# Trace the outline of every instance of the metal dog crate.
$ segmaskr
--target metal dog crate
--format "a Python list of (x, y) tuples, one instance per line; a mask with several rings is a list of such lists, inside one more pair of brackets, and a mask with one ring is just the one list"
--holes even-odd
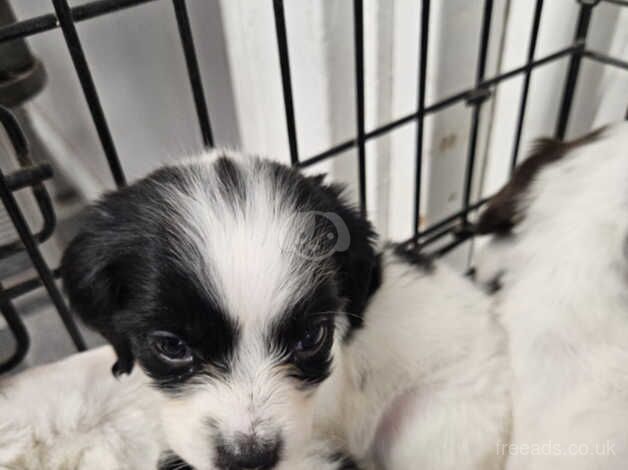
[[(628, 0), (573, 0), (581, 5), (573, 42), (557, 52), (535, 59), (535, 54), (544, 0), (529, 1), (534, 12), (525, 65), (487, 78), (486, 71), (493, 0), (475, 0), (483, 10), (475, 82), (467, 88), (434, 103), (426, 103), (426, 75), (428, 59), (430, 0), (421, 0), (418, 88), (418, 101), (414, 112), (366, 132), (365, 127), (364, 30), (363, 0), (353, 0), (353, 16), (356, 119), (357, 125), (354, 137), (315, 155), (304, 156), (299, 151), (283, 0), (268, 0), (268, 8), (273, 8), (280, 64), (290, 157), (293, 166), (303, 168), (337, 156), (348, 149), (357, 149), (358, 189), (360, 209), (366, 211), (366, 142), (412, 122), (416, 123), (416, 172), (414, 176), (414, 216), (412, 222), (413, 236), (404, 242), (420, 249), (448, 235), (453, 238), (436, 250), (436, 254), (443, 254), (469, 238), (472, 234), (469, 214), (481, 206), (486, 200), (472, 200), (472, 187), (482, 107), (496, 85), (505, 80), (518, 76), (524, 77), (510, 168), (515, 168), (518, 157), (532, 71), (541, 66), (565, 58), (569, 60), (555, 132), (556, 138), (564, 138), (582, 61), (587, 60), (628, 70), (628, 63), (587, 48), (587, 37), (594, 9), (601, 1), (627, 7)], [(15, 150), (21, 168), (9, 174), (0, 172), (0, 198), (20, 239), (0, 247), (0, 260), (19, 252), (26, 253), (37, 273), (36, 277), (8, 286), (0, 284), (0, 309), (16, 341), (15, 353), (0, 366), (0, 372), (7, 371), (21, 362), (29, 347), (29, 335), (13, 304), (14, 298), (44, 286), (77, 350), (85, 350), (85, 343), (57, 284), (58, 269), (48, 266), (41, 253), (40, 244), (52, 234), (55, 226), (55, 214), (43, 181), (52, 176), (50, 167), (45, 164), (34, 164), (29, 158), (28, 142), (9, 108), (0, 107), (0, 119)], [(419, 226), (422, 168), (424, 120), (427, 116), (459, 103), (464, 103), (470, 108), (471, 126), (467, 152), (462, 205), (459, 210), (421, 230)], [(0, 27), (0, 47), (14, 44), (29, 36), (59, 28), (62, 32), (115, 184), (119, 187), (127, 183), (88, 62), (99, 58), (86, 56), (75, 24), (123, 9), (136, 7), (149, 2), (170, 0), (98, 0), (71, 8), (67, 0), (50, 0), (55, 12), (19, 21), (14, 20)], [(203, 143), (208, 148), (214, 145), (209, 111), (207, 107), (187, 8), (185, 0), (171, 0), (186, 63), (190, 87)], [(39, 233), (32, 233), (13, 191), (27, 187), (31, 188), (43, 217), (44, 225)]]

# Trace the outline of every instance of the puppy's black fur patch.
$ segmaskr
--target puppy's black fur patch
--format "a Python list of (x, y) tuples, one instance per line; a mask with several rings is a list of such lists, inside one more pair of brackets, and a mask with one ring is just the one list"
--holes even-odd
[[(229, 373), (232, 356), (238, 342), (240, 331), (239, 326), (222, 311), (222, 307), (212, 299), (202, 287), (197, 285), (193, 276), (180, 272), (180, 268), (164, 263), (156, 277), (150, 293), (150, 298), (138, 296), (138, 303), (134, 303), (131, 310), (136, 313), (120, 319), (120, 327), (132, 336), (133, 350), (143, 368), (159, 388), (165, 391), (178, 392), (181, 385), (187, 380), (196, 375), (218, 377)], [(195, 353), (194, 363), (188, 368), (181, 370), (174, 369), (163, 362), (147, 344), (145, 333), (151, 330), (159, 330), (177, 333)], [(142, 307), (143, 301), (150, 308)]]
[(137, 356), (149, 374), (165, 387), (190, 375), (191, 371), (170, 371), (155, 357), (146, 344), (146, 334), (152, 330), (165, 330), (174, 332), (195, 348), (199, 358), (223, 365), (235, 347), (238, 335), (238, 326), (232, 323), (223, 311), (218, 299), (213, 298), (206, 279), (201, 284), (194, 273), (177, 257), (184, 245), (188, 258), (201, 257), (201, 253), (193, 253), (198, 247), (186, 242), (173, 227), (172, 219), (181, 216), (168, 200), (164, 188), (175, 188), (184, 193), (189, 190), (185, 170), (178, 167), (161, 169), (133, 185), (109, 194), (86, 211), (84, 226), (65, 251), (61, 265), (61, 273), (71, 305), (85, 323), (100, 332), (114, 346), (118, 359), (113, 369), (115, 375), (130, 372)]
[(510, 234), (513, 228), (524, 216), (521, 201), (530, 187), (535, 178), (541, 171), (545, 167), (560, 160), (574, 149), (588, 144), (600, 138), (605, 128), (600, 128), (578, 139), (568, 142), (563, 142), (549, 138), (538, 139), (529, 157), (518, 166), (509, 182), (490, 199), (474, 228), (475, 233), (480, 235), (493, 234), (500, 236), (505, 236)]
[(243, 203), (246, 198), (246, 187), (241, 171), (235, 163), (227, 157), (224, 156), (217, 159), (214, 164), (220, 186), (220, 191), (223, 198), (234, 201), (234, 208), (236, 208)]
[[(278, 352), (278, 356), (282, 358), (282, 364), (289, 366), (289, 376), (298, 380), (303, 388), (314, 386), (322, 382), (330, 375), (332, 366), (331, 347), (333, 343), (334, 331), (333, 324), (336, 316), (341, 313), (337, 290), (333, 284), (323, 284), (285, 314), (279, 317), (272, 329), (268, 339), (269, 350)], [(290, 352), (301, 338), (308, 322), (324, 322), (328, 327), (328, 336), (323, 345), (317, 353), (306, 358), (294, 357)]]

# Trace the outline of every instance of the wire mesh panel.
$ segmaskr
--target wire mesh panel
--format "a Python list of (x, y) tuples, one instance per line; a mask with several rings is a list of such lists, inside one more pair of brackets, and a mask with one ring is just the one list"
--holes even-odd
[[(420, 250), (447, 236), (452, 236), (451, 240), (439, 246), (435, 254), (442, 255), (468, 239), (472, 234), (469, 216), (483, 204), (485, 200), (474, 200), (472, 192), (478, 149), (478, 139), (483, 107), (497, 85), (506, 80), (519, 76), (523, 78), (522, 92), (518, 107), (513, 150), (510, 156), (510, 166), (513, 170), (519, 158), (523, 125), (526, 115), (532, 72), (539, 67), (567, 58), (569, 60), (555, 132), (556, 137), (563, 139), (569, 120), (582, 61), (587, 60), (628, 70), (628, 63), (587, 48), (587, 38), (594, 9), (602, 0), (580, 0), (578, 20), (572, 43), (546, 56), (535, 58), (544, 4), (544, 0), (529, 3), (534, 10), (525, 63), (518, 67), (487, 77), (487, 60), (494, 7), (493, 0), (478, 1), (482, 16), (474, 84), (435, 102), (427, 103), (427, 76), (430, 39), (430, 15), (432, 4), (430, 0), (420, 1), (420, 26), (416, 109), (412, 112), (367, 131), (365, 123), (365, 63), (364, 8), (363, 0), (353, 0), (353, 23), (356, 130), (354, 136), (314, 155), (302, 156), (299, 151), (285, 10), (283, 0), (273, 0), (267, 4), (274, 16), (290, 161), (296, 168), (305, 168), (340, 155), (348, 150), (356, 150), (356, 163), (358, 178), (358, 198), (362, 214), (367, 212), (367, 143), (410, 123), (416, 124), (414, 194), (411, 237), (404, 241)], [(112, 177), (118, 187), (126, 185), (126, 179), (98, 90), (91, 73), (90, 62), (98, 58), (87, 56), (76, 28), (78, 22), (152, 2), (166, 2), (170, 0), (96, 0), (72, 8), (66, 0), (52, 0), (53, 13), (10, 23), (0, 27), (0, 45), (57, 28), (61, 30)], [(16, 353), (7, 363), (0, 365), (0, 372), (18, 364), (28, 348), (28, 335), (12, 304), (14, 299), (38, 287), (44, 286), (77, 349), (84, 349), (85, 343), (55, 282), (59, 270), (50, 268), (42, 257), (39, 245), (44, 238), (40, 233), (32, 233), (13, 194), (16, 189), (30, 186), (36, 188), (50, 173), (45, 166), (9, 174), (0, 173), (0, 198), (19, 237), (9, 250), (26, 252), (38, 275), (10, 286), (0, 285), (0, 309), (17, 341)], [(420, 224), (422, 210), (421, 189), (424, 178), (425, 117), (462, 103), (468, 106), (470, 114), (470, 136), (466, 153), (462, 203), (458, 210), (422, 228)], [(186, 1), (171, 0), (186, 67), (190, 92), (202, 142), (208, 148), (214, 145), (211, 114), (208, 109)], [(0, 118), (17, 152), (27, 153), (27, 144), (14, 117), (7, 108), (0, 108)], [(54, 213), (43, 197), (44, 212), (54, 218)], [(625, 0), (604, 0), (612, 4), (628, 6)], [(51, 227), (44, 227), (44, 235), (49, 236)], [(5, 247), (0, 247), (0, 258), (4, 253)]]

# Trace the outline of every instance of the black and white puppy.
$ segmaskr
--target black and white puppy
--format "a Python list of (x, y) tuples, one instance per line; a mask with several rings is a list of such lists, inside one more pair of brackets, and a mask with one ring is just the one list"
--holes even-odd
[(521, 164), (509, 182), (492, 199), (476, 224), (478, 233), (491, 235), (491, 240), (477, 258), (477, 279), (484, 284), (501, 286), (495, 297), (496, 310), (508, 334), (513, 376), (513, 431), (508, 470), (617, 470), (627, 468), (628, 452), (628, 123), (618, 123), (567, 143), (545, 138), (538, 142), (529, 158)]
[(165, 397), (160, 416), (171, 451), (198, 470), (354, 468), (362, 460), (368, 468), (406, 469), (498, 469), (502, 462), (494, 444), (506, 439), (509, 415), (508, 370), (502, 333), (489, 314), (486, 297), (442, 264), (418, 267), (394, 253), (376, 254), (373, 227), (342, 199), (340, 188), (277, 163), (217, 150), (203, 157), (161, 169), (128, 187), (104, 197), (91, 208), (84, 227), (66, 250), (62, 264), (63, 281), (72, 305), (86, 323), (101, 332), (118, 352), (114, 373), (128, 373), (137, 362)]

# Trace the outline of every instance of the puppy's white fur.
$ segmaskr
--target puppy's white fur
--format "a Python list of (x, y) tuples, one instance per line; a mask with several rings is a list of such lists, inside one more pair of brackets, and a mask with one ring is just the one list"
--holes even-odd
[(160, 452), (164, 446), (159, 419), (160, 395), (147, 386), (148, 380), (139, 370), (118, 380), (113, 377), (110, 371), (115, 355), (110, 347), (106, 346), (70, 357), (60, 362), (31, 369), (19, 375), (0, 382), (0, 468), (10, 470), (155, 470)]
[(339, 433), (353, 455), (366, 456), (387, 470), (425, 469), (436, 470), (473, 469), (491, 470), (501, 468), (502, 458), (496, 451), (496, 442), (509, 439), (509, 376), (504, 339), (501, 329), (490, 315), (487, 299), (457, 273), (443, 263), (436, 263), (432, 272), (423, 272), (389, 255), (385, 260), (383, 284), (374, 297), (367, 313), (365, 327), (338, 357), (335, 374), (323, 384), (317, 407), (318, 423), (326, 433)]
[[(511, 363), (513, 371), (514, 428), (508, 470), (625, 469), (628, 464), (628, 216), (628, 124), (623, 123), (608, 128), (594, 141), (571, 151), (560, 160), (545, 167), (533, 182), (524, 201), (525, 217), (515, 228), (512, 237), (496, 239), (485, 248), (478, 259), (477, 273), (480, 282), (487, 282), (501, 274), (502, 288), (497, 295), (496, 306), (509, 337)], [(532, 447), (540, 449), (530, 456)]]

